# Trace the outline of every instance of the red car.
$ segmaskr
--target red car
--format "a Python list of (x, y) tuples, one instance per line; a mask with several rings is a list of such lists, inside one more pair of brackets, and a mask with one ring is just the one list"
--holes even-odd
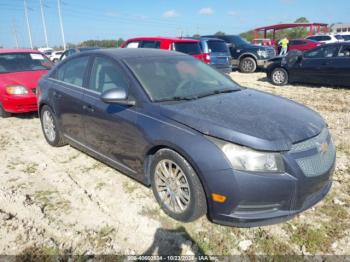
[(306, 39), (294, 39), (289, 41), (288, 51), (297, 50), (301, 51), (303, 52), (317, 47), (323, 44), (321, 44), (321, 43), (314, 41)]
[(13, 113), (21, 113), (37, 111), (37, 101), (36, 90), (38, 81), (43, 75), (47, 74), (48, 70), (52, 67), (52, 64), (46, 56), (36, 50), (20, 49), (0, 49), (0, 117), (9, 117)]
[(153, 48), (169, 50), (177, 51), (191, 55), (205, 62), (205, 55), (202, 53), (199, 40), (180, 38), (156, 37), (155, 37), (138, 37), (129, 39), (120, 46), (123, 48)]

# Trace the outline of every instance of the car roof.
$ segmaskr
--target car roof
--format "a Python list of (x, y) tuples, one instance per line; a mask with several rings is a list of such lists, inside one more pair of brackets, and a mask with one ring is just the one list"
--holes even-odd
[(110, 48), (108, 49), (100, 49), (84, 52), (84, 54), (102, 54), (110, 56), (117, 59), (136, 58), (162, 57), (171, 56), (176, 56), (193, 57), (179, 52), (173, 51), (169, 51), (160, 49), (144, 48)]
[(134, 38), (131, 38), (127, 40), (127, 42), (141, 40), (158, 40), (163, 41), (161, 40), (176, 42), (197, 42), (200, 40), (196, 40), (187, 38), (169, 37), (138, 37)]
[(79, 47), (75, 48), (78, 49), (80, 51), (86, 51), (100, 49), (99, 47)]
[(37, 50), (31, 49), (8, 49), (0, 48), (0, 53), (4, 54), (5, 53), (41, 53)]
[(226, 43), (225, 42), (225, 41), (221, 39), (212, 37), (200, 37), (201, 40), (212, 41), (218, 41)]

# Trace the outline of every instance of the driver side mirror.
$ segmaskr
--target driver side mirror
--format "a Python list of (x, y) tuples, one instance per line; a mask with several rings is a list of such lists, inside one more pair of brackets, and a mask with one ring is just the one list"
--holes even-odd
[(127, 105), (131, 105), (129, 106), (135, 105), (135, 101), (133, 100), (129, 100), (128, 97), (128, 92), (123, 88), (117, 87), (119, 88), (114, 88), (106, 91), (101, 94), (100, 98), (103, 102), (111, 104), (116, 104)]

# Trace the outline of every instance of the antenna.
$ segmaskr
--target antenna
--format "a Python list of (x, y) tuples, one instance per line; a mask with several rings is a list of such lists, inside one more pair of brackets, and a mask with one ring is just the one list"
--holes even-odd
[(29, 36), (30, 45), (31, 49), (33, 49), (33, 45), (32, 38), (31, 30), (29, 21), (28, 12), (27, 2), (28, 1), (24, 0), (24, 8), (25, 14), (27, 25), (28, 32)]
[(63, 44), (64, 50), (66, 50), (66, 44), (64, 34), (63, 24), (61, 10), (61, 0), (57, 0), (58, 7), (58, 11), (60, 24), (61, 33)]
[(49, 46), (48, 41), (47, 30), (46, 26), (45, 17), (43, 6), (43, 0), (40, 0), (40, 5), (42, 20), (44, 32), (46, 47), (48, 48)]
[(16, 25), (15, 18), (13, 18), (13, 31), (15, 39), (17, 49), (18, 47), (19, 49), (19, 44), (18, 39)]

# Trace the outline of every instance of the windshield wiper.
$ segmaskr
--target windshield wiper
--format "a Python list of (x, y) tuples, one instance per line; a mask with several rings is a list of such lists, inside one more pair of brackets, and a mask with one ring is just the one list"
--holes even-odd
[(225, 89), (221, 90), (216, 90), (212, 92), (207, 93), (200, 95), (197, 96), (197, 98), (201, 98), (214, 95), (226, 93), (230, 93), (238, 91), (240, 91), (240, 89)]
[(157, 100), (154, 102), (159, 102), (174, 101), (185, 101), (194, 100), (198, 98), (195, 96), (188, 97), (182, 96), (176, 96), (172, 97), (163, 99)]

